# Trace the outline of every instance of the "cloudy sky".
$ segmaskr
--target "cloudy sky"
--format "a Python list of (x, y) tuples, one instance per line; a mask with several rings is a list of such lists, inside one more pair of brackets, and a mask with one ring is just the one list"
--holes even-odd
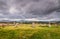
[(18, 18), (18, 20), (21, 19), (33, 19), (31, 18), (42, 20), (60, 20), (60, 0), (0, 0), (0, 20), (3, 20), (1, 19), (5, 20), (9, 20), (13, 19), (17, 20)]

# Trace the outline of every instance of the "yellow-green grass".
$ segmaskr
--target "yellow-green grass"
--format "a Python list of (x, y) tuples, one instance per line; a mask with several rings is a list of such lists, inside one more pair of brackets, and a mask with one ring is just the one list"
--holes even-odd
[(17, 27), (13, 26), (7, 26), (3, 28), (0, 28), (0, 39), (60, 39), (60, 27), (56, 28), (57, 27), (49, 27), (51, 28), (47, 27), (40, 27), (40, 25), (38, 24), (35, 25), (35, 27), (31, 27), (31, 24), (19, 24), (21, 25), (17, 25)]

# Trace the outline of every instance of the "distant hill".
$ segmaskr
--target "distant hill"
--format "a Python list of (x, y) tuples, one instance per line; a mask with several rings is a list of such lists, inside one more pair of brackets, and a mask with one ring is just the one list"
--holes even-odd
[(35, 22), (46, 23), (51, 22), (52, 23), (57, 22), (55, 23), (60, 23), (60, 21), (33, 21), (21, 20), (17, 21), (5, 20), (1, 20), (0, 22)]

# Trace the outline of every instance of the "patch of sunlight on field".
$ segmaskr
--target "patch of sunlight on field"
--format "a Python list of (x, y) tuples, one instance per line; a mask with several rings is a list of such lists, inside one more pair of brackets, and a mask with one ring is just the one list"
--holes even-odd
[(8, 26), (2, 29), (11, 30), (15, 30), (16, 29), (15, 26)]
[(13, 26), (7, 26), (2, 29), (11, 30), (19, 29), (26, 30), (31, 29), (31, 30), (35, 29), (33, 30), (45, 29), (43, 30), (48, 30), (51, 29), (49, 30), (56, 29), (56, 28), (49, 27), (51, 28), (47, 27), (41, 27), (40, 24), (35, 24), (34, 28), (33, 26), (32, 28), (32, 24), (19, 24), (21, 25)]
[(8, 26), (3, 28), (3, 29), (8, 30), (13, 30), (18, 29), (27, 30), (31, 29), (32, 30), (44, 29), (43, 27), (33, 27), (30, 25), (21, 25), (23, 26), (19, 25), (17, 27), (15, 26)]

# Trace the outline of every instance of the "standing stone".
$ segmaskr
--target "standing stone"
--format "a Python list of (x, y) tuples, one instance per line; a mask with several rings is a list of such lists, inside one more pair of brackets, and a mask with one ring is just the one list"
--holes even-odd
[(13, 23), (14, 27), (16, 24), (15, 20)]
[(16, 23), (15, 26), (16, 27), (20, 24), (18, 23)]
[(51, 27), (51, 23), (49, 21), (48, 27)]
[(35, 27), (35, 22), (32, 22), (32, 27)]

